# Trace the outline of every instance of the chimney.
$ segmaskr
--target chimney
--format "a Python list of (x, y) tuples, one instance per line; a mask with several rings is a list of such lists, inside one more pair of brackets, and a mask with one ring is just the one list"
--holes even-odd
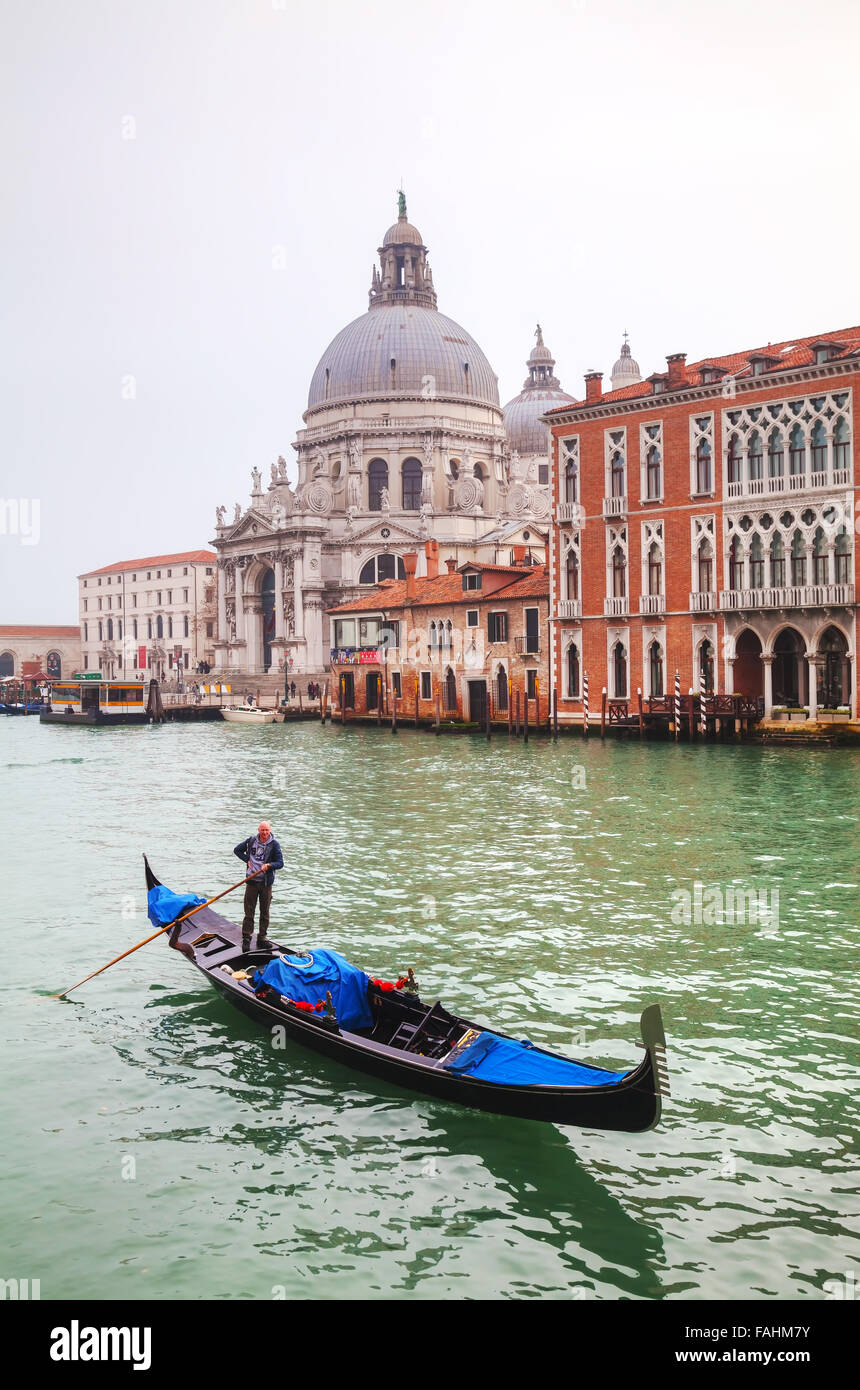
[(448, 557), (445, 562), (448, 574), (454, 573), (457, 567), (457, 562), (455, 557)]
[(668, 376), (668, 390), (676, 389), (687, 384), (687, 377), (685, 363), (687, 353), (677, 353), (667, 356)]
[(590, 371), (585, 374), (586, 398), (586, 403), (594, 403), (599, 402), (602, 398), (602, 372), (598, 371)]
[(512, 547), (513, 553), (513, 563), (516, 565), (523, 565), (525, 562), (527, 550), (526, 545), (516, 545)]
[(417, 553), (403, 554), (402, 558), (406, 575), (406, 599), (413, 599), (415, 592), (415, 578), (418, 558)]
[(439, 544), (437, 539), (428, 539), (425, 543), (426, 569), (426, 577), (429, 579), (434, 579), (438, 576), (439, 568)]

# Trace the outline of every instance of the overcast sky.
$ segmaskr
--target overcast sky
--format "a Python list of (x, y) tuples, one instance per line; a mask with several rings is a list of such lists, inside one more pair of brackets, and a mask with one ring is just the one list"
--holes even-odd
[(665, 365), (665, 354), (686, 349), (691, 359), (857, 323), (857, 86), (860, 9), (855, 0), (650, 0), (436, 0), (429, 6), (374, 0), (3, 0), (0, 40), (2, 130), (2, 499), (26, 501), (18, 531), (33, 527), (32, 501), (39, 502), (38, 536), (0, 534), (0, 622), (77, 622), (77, 574), (110, 562), (210, 544), (216, 504), (247, 503), (252, 466), (289, 459), (316, 362), (337, 330), (365, 311), (375, 249), (396, 214), (396, 188), (404, 180), (410, 216), (429, 247), (440, 309), (474, 334), (499, 376), (502, 403), (519, 391), (538, 318), (566, 389), (580, 395), (586, 369), (611, 370), (625, 327), (644, 375)]

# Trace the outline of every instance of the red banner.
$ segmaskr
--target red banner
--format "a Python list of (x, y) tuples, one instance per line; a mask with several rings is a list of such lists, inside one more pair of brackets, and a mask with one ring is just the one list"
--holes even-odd
[(145, 645), (138, 647), (137, 660), (138, 658), (138, 668), (142, 670), (147, 667), (147, 649)]

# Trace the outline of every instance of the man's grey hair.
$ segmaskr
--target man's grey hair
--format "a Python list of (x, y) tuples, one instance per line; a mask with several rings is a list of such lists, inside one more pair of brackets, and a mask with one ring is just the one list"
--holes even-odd
[(270, 830), (272, 829), (271, 823), (267, 820), (263, 820), (258, 824), (258, 829), (266, 828)]

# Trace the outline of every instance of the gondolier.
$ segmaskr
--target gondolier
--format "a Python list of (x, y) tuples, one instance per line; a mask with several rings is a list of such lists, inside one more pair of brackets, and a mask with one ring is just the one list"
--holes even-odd
[(268, 821), (261, 821), (257, 833), (236, 846), (233, 853), (247, 864), (249, 877), (266, 864), (265, 872), (258, 873), (246, 883), (244, 901), (244, 917), (242, 926), (243, 950), (248, 951), (254, 929), (255, 909), (259, 903), (258, 949), (274, 949), (273, 944), (268, 940), (269, 914), (275, 871), (283, 868), (282, 852)]

